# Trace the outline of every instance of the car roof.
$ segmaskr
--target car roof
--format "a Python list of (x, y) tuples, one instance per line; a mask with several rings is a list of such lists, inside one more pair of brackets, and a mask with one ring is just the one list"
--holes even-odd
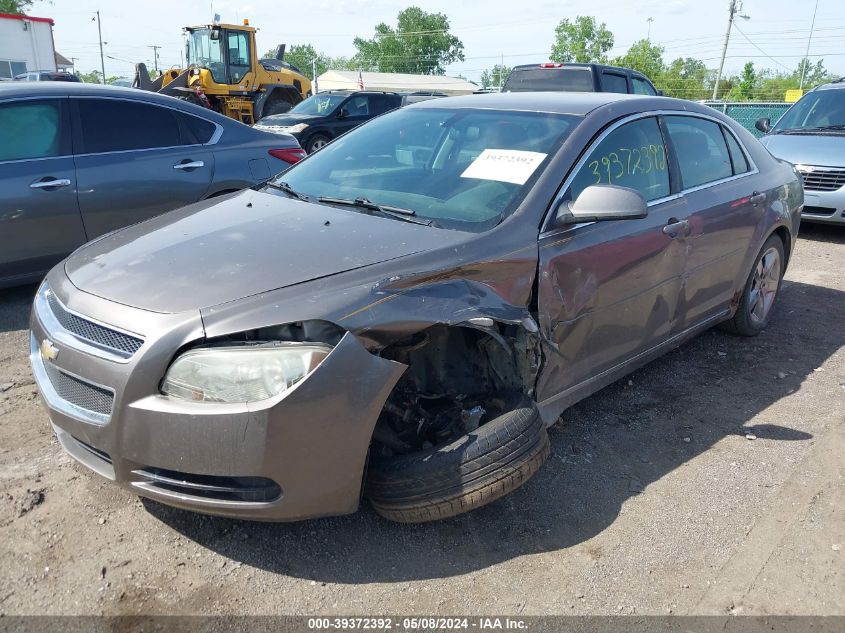
[(640, 72), (630, 68), (625, 67), (594, 63), (566, 62), (559, 66), (544, 65), (555, 63), (553, 62), (544, 62), (546, 63), (524, 64), (514, 66), (512, 70), (534, 69), (555, 70), (564, 70), (568, 68), (577, 68), (588, 69), (592, 68), (599, 69), (608, 69), (620, 71), (626, 71), (640, 75)]
[(377, 94), (398, 95), (399, 93), (391, 91), (367, 90), (335, 89), (329, 90), (322, 90), (314, 95), (318, 96), (322, 94), (340, 94), (344, 95), (363, 94)]
[(845, 77), (833, 81), (835, 82), (830, 83), (817, 86), (814, 90), (844, 89), (845, 89)]
[(56, 97), (79, 96), (120, 97), (151, 103), (156, 103), (187, 112), (210, 119), (222, 124), (232, 120), (212, 110), (195, 105), (171, 96), (129, 87), (78, 82), (50, 81), (48, 82), (6, 82), (0, 83), (0, 99), (20, 97)]
[[(679, 100), (661, 97), (617, 93), (601, 92), (507, 92), (503, 93), (490, 93), (440, 98), (406, 106), (410, 108), (469, 108), (543, 112), (584, 116), (597, 108), (617, 102), (635, 100), (650, 100), (659, 99), (664, 106), (670, 109), (679, 109)], [(653, 109), (653, 102), (648, 108)], [(689, 101), (683, 103), (689, 106)]]

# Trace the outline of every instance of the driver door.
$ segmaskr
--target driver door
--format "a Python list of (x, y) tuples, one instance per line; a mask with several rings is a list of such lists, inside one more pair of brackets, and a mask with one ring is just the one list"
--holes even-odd
[(685, 262), (685, 222), (685, 200), (672, 194), (667, 154), (661, 129), (655, 117), (644, 117), (622, 124), (603, 134), (578, 165), (563, 197), (572, 201), (588, 186), (597, 184), (625, 186), (640, 191), (649, 205), (646, 218), (589, 222), (547, 229), (540, 235), (538, 297), (541, 332), (550, 346), (548, 361), (537, 383), (537, 401), (551, 403), (571, 397), (572, 401), (617, 379), (622, 369), (672, 337)]

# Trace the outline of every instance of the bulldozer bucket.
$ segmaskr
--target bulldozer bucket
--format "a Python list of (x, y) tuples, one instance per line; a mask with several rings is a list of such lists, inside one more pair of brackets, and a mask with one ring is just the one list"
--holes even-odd
[(163, 75), (157, 78), (153, 85), (157, 82), (159, 83), (159, 87), (156, 92), (173, 96), (176, 96), (187, 91), (192, 92), (188, 87), (189, 69), (186, 69), (181, 72), (167, 84), (162, 87), (161, 85), (166, 75)]
[(153, 88), (153, 83), (149, 77), (149, 73), (144, 63), (137, 63), (136, 66), (135, 75), (133, 83), (133, 87), (143, 89), (141, 90), (156, 91), (158, 90)]

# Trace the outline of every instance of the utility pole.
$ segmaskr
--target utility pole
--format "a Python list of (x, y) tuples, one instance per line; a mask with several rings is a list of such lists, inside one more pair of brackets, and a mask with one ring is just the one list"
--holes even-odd
[(650, 44), (650, 32), (652, 23), (655, 19), (652, 17), (648, 17), (647, 19), (648, 27), (647, 36), (647, 40)]
[(158, 52), (157, 52), (161, 47), (162, 46), (154, 45), (147, 46), (153, 49), (154, 53), (154, 69), (157, 74), (158, 72)]
[[(730, 0), (729, 7), (729, 17), (719, 69), (716, 78), (712, 95), (712, 101), (717, 99), (719, 84), (722, 74), (728, 46), (730, 34), (733, 22), (738, 13), (742, 8), (742, 4), (741, 0)], [(739, 15), (738, 17), (749, 19), (748, 15)]]
[(314, 88), (314, 94), (318, 93), (318, 83), (316, 69), (316, 58), (312, 58), (312, 73)]
[(101, 62), (101, 83), (104, 84), (106, 83), (104, 64), (103, 43), (102, 38), (101, 28), (100, 13), (98, 9), (96, 12), (96, 19), (98, 27), (99, 48), (100, 52)]
[(803, 86), (805, 78), (806, 73), (806, 69), (809, 62), (808, 58), (811, 42), (816, 14), (818, 6), (818, 0), (816, 0), (815, 6), (810, 29), (805, 56), (802, 62), (802, 70), (800, 82), (799, 89), (803, 90)]

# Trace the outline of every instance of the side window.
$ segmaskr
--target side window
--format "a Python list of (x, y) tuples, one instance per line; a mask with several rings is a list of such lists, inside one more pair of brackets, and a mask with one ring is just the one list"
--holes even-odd
[(57, 100), (27, 100), (19, 102), (0, 104), (0, 161), (55, 157), (63, 154), (61, 145), (61, 103)]
[(730, 177), (733, 172), (727, 146), (719, 124), (692, 116), (667, 116), (665, 119), (668, 132), (677, 156), (683, 188), (689, 188)]
[(751, 171), (744, 153), (732, 133), (728, 130), (723, 128), (733, 166), (733, 171), (734, 175), (745, 173)]
[(633, 94), (652, 95), (656, 95), (657, 93), (647, 81), (643, 78), (632, 75), (631, 80), (632, 78)]
[(212, 123), (204, 119), (186, 114), (178, 113), (176, 115), (182, 123), (188, 135), (188, 142), (203, 144), (208, 143), (216, 130), (216, 126)]
[(602, 87), (605, 92), (623, 93), (628, 93), (627, 78), (623, 75), (615, 73), (603, 72), (602, 75)]
[(231, 83), (234, 84), (240, 82), (250, 69), (250, 55), (247, 36), (242, 32), (229, 32), (227, 41)]
[(668, 196), (670, 192), (669, 175), (666, 153), (661, 132), (656, 119), (649, 117), (628, 123), (614, 130), (593, 149), (572, 182), (569, 192), (569, 199), (573, 200), (589, 185), (611, 184), (631, 188), (638, 191), (649, 201)]
[(176, 146), (183, 144), (174, 111), (170, 109), (149, 104), (125, 100), (107, 99), (77, 99), (81, 125), (83, 153), (94, 153)]

